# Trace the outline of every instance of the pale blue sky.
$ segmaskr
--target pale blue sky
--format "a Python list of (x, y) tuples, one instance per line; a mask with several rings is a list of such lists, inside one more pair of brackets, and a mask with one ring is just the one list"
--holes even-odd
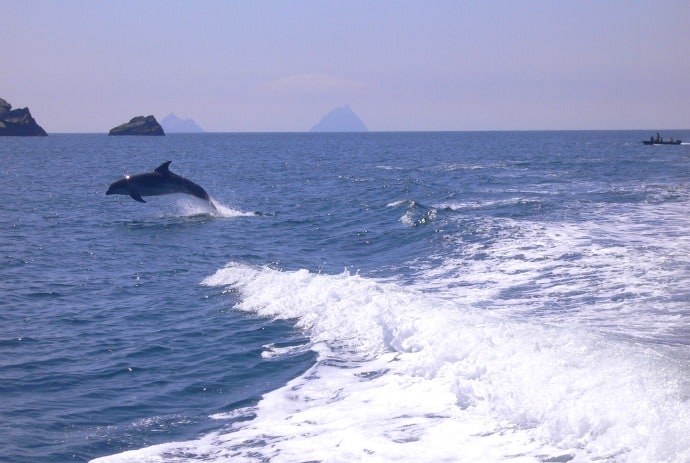
[(39, 123), (49, 132), (104, 132), (136, 115), (154, 114), (159, 120), (171, 112), (195, 119), (206, 131), (306, 131), (331, 109), (348, 103), (371, 130), (657, 129), (690, 127), (690, 3), (686, 0), (637, 1), (633, 0), (415, 1), (148, 1), (0, 0), (0, 57), (0, 95), (16, 107), (28, 106)]

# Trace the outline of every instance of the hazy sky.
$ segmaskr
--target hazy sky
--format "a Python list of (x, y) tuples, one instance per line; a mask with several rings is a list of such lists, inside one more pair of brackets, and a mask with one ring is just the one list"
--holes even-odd
[(306, 131), (330, 110), (348, 103), (371, 130), (661, 129), (690, 127), (690, 3), (686, 0), (574, 0), (378, 1), (374, 0), (242, 1), (72, 1), (0, 0), (0, 96), (16, 107), (28, 106), (39, 123), (49, 132), (104, 132), (136, 115), (154, 114), (159, 120), (171, 112), (194, 119), (207, 131)]

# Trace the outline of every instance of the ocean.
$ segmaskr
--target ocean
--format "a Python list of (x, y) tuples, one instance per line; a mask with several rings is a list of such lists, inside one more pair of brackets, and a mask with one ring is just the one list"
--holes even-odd
[[(532, 132), (176, 134), (152, 138), (78, 134), (0, 140), (0, 460), (14, 463), (243, 462), (690, 462), (690, 146), (643, 146), (651, 132), (623, 131)], [(205, 187), (219, 209), (186, 195), (147, 197), (144, 205), (125, 196), (104, 196), (108, 185), (125, 175), (150, 171), (169, 159), (171, 170)], [(690, 141), (690, 130), (662, 134)]]

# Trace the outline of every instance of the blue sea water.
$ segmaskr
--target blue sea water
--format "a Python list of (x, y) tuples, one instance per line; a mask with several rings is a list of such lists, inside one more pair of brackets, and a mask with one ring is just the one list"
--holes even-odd
[[(690, 146), (643, 146), (649, 132), (562, 132), (299, 134), (195, 134), (148, 138), (77, 135), (0, 139), (0, 460), (10, 462), (370, 462), (689, 462), (690, 448)], [(191, 196), (152, 196), (144, 205), (124, 196), (104, 196), (108, 185), (124, 175), (149, 171), (171, 159), (171, 170), (205, 187), (219, 208), (215, 211)], [(665, 134), (690, 140), (690, 131)]]

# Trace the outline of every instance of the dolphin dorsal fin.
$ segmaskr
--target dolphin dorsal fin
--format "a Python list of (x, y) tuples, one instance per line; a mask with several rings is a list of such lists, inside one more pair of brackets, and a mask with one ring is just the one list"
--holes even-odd
[(155, 169), (155, 173), (156, 172), (163, 174), (168, 175), (172, 172), (169, 171), (169, 166), (171, 162), (172, 161), (167, 161), (165, 162)]

